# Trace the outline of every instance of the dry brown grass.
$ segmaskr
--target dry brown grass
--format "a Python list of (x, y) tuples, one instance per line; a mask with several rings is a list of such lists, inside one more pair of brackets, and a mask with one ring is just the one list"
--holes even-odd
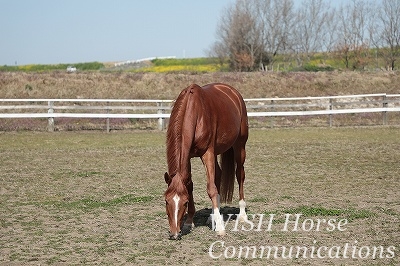
[(180, 91), (192, 83), (202, 85), (214, 82), (221, 82), (229, 84), (237, 88), (245, 98), (264, 97), (317, 96), (374, 93), (398, 93), (400, 85), (400, 74), (396, 72), (325, 72), (311, 73), (305, 72), (273, 73), (269, 72), (265, 73), (258, 72), (254, 73), (229, 73), (181, 74), (174, 73), (170, 74), (146, 73), (115, 73), (89, 72), (68, 74), (63, 72), (37, 73), (14, 73), (1, 72), (0, 77), (0, 98), (99, 98), (122, 99), (174, 99)]
[[(215, 82), (222, 82), (232, 85), (240, 91), (245, 98), (320, 96), (377, 93), (399, 93), (400, 83), (400, 72), (319, 72), (315, 73), (303, 72), (282, 72), (228, 73), (224, 72), (200, 74), (180, 73), (134, 73), (120, 72), (116, 73), (104, 72), (85, 72), (69, 74), (59, 71), (45, 73), (0, 72), (0, 98), (62, 98), (121, 99), (174, 99), (180, 91), (192, 83), (203, 84)], [(268, 118), (251, 118), (250, 127), (269, 127), (273, 124), (277, 127), (328, 126), (328, 116), (310, 116), (308, 117), (280, 117), (274, 118), (274, 122)], [(56, 130), (76, 130), (105, 129), (105, 119), (55, 119)], [(378, 125), (382, 124), (382, 114), (363, 114), (353, 115), (335, 115), (333, 126), (343, 126)], [(47, 124), (46, 119), (1, 119), (0, 124), (0, 130), (46, 130)], [(111, 129), (157, 129), (157, 120), (145, 120), (111, 119)], [(388, 116), (389, 125), (398, 125), (400, 120), (400, 114), (391, 112)]]

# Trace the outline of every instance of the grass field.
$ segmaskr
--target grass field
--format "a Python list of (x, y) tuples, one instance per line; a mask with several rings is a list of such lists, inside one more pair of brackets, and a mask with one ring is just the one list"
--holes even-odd
[[(62, 132), (12, 132), (0, 133), (0, 264), (16, 263), (47, 264), (65, 263), (69, 265), (93, 264), (176, 265), (182, 264), (199, 265), (289, 265), (400, 265), (400, 130), (393, 127), (374, 127), (370, 128), (323, 128), (251, 130), (247, 148), (245, 192), (249, 217), (258, 227), (260, 215), (265, 215), (261, 230), (251, 229), (250, 224), (243, 225), (245, 230), (235, 230), (235, 221), (229, 221), (226, 227), (227, 235), (221, 239), (204, 223), (210, 212), (210, 201), (206, 193), (205, 174), (199, 159), (192, 159), (197, 213), (195, 217), (196, 227), (180, 241), (167, 240), (168, 224), (165, 213), (163, 193), (167, 187), (162, 176), (166, 169), (165, 148), (165, 132), (147, 131), (121, 131), (108, 134), (94, 131)], [(324, 258), (307, 256), (296, 258), (267, 258), (266, 252), (260, 259), (260, 248), (265, 246), (322, 248)], [(283, 230), (287, 217), (292, 217), (288, 228), (294, 227), (294, 216), (301, 213), (300, 230)], [(234, 203), (222, 209), (225, 214), (237, 212), (237, 196), (235, 192)], [(251, 251), (245, 259), (245, 253), (239, 254), (240, 247), (255, 247), (257, 252), (254, 259)], [(322, 226), (316, 231), (316, 222), (331, 219), (334, 226)], [(348, 243), (348, 258), (343, 257), (345, 243)], [(271, 231), (267, 229), (270, 216), (273, 220)], [(328, 249), (332, 251), (332, 259), (327, 255)]]

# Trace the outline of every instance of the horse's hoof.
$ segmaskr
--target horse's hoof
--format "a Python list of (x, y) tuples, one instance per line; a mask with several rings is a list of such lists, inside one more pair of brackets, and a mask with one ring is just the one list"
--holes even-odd
[(222, 231), (217, 231), (217, 236), (221, 237), (225, 236), (225, 232), (226, 234), (225, 230), (220, 230)]
[(169, 237), (169, 240), (181, 240), (182, 235), (180, 234), (173, 235), (172, 233)]

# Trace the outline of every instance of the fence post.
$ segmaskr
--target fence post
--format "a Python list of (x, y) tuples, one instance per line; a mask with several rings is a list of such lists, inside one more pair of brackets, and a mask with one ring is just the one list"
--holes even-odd
[[(110, 119), (108, 116), (106, 119), (106, 130), (108, 134), (110, 131)], [(108, 113), (109, 115), (110, 109), (105, 110), (107, 111), (107, 115)]]
[[(329, 114), (329, 127), (332, 127), (333, 119), (333, 114)], [(329, 100), (329, 110), (333, 110), (333, 101), (331, 97)]]
[[(387, 111), (383, 111), (383, 125), (387, 125)], [(386, 95), (383, 95), (383, 108), (387, 108), (388, 104)]]
[[(274, 116), (271, 116), (270, 121), (270, 127), (273, 128), (274, 128), (274, 118), (275, 120)], [(273, 112), (275, 110), (274, 105), (274, 100), (271, 100), (271, 111)]]
[[(159, 117), (158, 120), (158, 126), (159, 130), (161, 130), (162, 131), (165, 127), (165, 119), (161, 117)], [(163, 104), (162, 102), (157, 102), (158, 109), (157, 113), (159, 114), (163, 114), (164, 113)]]
[[(49, 132), (53, 132), (54, 130), (54, 117), (49, 116), (48, 119), (48, 130)], [(54, 110), (53, 105), (54, 105), (53, 101), (48, 101), (48, 114), (50, 115), (54, 113)]]

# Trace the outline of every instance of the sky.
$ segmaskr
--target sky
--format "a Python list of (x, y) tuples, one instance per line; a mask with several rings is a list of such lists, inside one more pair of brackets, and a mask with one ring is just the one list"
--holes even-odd
[(171, 1), (159, 0), (9, 0), (0, 0), (0, 65), (55, 64), (64, 63), (97, 62), (117, 62), (152, 57), (175, 56), (179, 58), (205, 57), (207, 49), (215, 42), (217, 25), (224, 9), (228, 7), (235, 0), (175, 0)]

